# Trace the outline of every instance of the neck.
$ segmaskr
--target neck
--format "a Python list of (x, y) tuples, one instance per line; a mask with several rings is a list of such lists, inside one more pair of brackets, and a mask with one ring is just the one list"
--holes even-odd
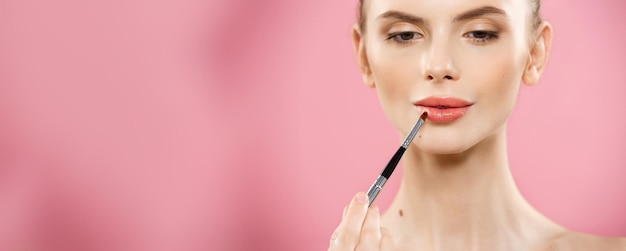
[(554, 228), (553, 224), (534, 210), (523, 198), (517, 190), (509, 170), (506, 147), (506, 133), (504, 128), (495, 134), (468, 150), (454, 155), (435, 155), (426, 153), (415, 147), (409, 147), (404, 157), (404, 173), (398, 194), (383, 219), (397, 227), (401, 239), (411, 240), (428, 250), (508, 250), (506, 244), (518, 248), (524, 242), (528, 242), (542, 230)]

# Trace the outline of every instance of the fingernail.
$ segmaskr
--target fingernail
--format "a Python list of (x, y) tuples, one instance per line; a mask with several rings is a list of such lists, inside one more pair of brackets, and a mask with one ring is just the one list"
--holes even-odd
[(368, 199), (366, 194), (362, 192), (359, 192), (356, 197), (357, 202), (362, 203), (360, 204), (364, 204), (368, 202)]

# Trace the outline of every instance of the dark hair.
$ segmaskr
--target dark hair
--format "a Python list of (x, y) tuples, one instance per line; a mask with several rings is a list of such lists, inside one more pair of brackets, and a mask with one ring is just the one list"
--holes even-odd
[[(532, 25), (534, 31), (538, 28), (542, 21), (540, 14), (540, 4), (541, 0), (530, 0), (531, 2), (531, 7), (533, 11), (532, 16), (533, 14), (533, 21)], [(359, 26), (362, 32), (365, 32), (366, 26), (365, 27), (366, 22), (366, 18), (364, 14), (365, 4), (365, 0), (359, 0), (358, 11), (357, 15)]]

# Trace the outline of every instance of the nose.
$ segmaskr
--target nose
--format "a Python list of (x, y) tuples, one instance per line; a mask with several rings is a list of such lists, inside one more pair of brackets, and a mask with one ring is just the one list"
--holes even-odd
[(446, 40), (441, 39), (439, 40), (433, 40), (429, 49), (424, 58), (424, 78), (429, 82), (444, 82), (448, 80), (454, 81), (459, 79), (459, 73), (454, 63), (454, 52), (452, 47)]

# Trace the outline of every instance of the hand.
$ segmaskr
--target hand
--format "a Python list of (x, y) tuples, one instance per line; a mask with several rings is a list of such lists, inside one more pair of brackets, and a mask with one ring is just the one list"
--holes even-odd
[(358, 192), (347, 207), (345, 207), (341, 222), (332, 235), (328, 251), (366, 251), (370, 250), (375, 251), (388, 251), (394, 249), (394, 242), (392, 237), (387, 230), (380, 227), (380, 214), (377, 205), (372, 205), (368, 210), (368, 199), (366, 193)]

